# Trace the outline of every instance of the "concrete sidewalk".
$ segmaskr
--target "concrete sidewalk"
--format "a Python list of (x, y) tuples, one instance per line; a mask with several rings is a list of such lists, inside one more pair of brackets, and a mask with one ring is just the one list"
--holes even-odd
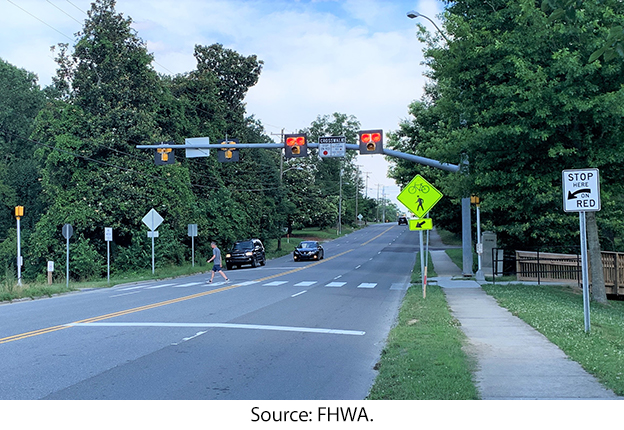
[[(475, 379), (482, 399), (621, 399), (611, 391), (605, 388), (577, 363), (571, 360), (556, 346), (545, 337), (520, 319), (498, 305), (495, 300), (484, 292), (476, 281), (461, 279), (462, 273), (443, 250), (431, 250), (433, 265), (438, 276), (430, 279), (442, 287), (453, 315), (461, 323), (461, 327), (470, 342), (466, 351), (477, 359)], [(432, 230), (432, 237), (438, 235)]]

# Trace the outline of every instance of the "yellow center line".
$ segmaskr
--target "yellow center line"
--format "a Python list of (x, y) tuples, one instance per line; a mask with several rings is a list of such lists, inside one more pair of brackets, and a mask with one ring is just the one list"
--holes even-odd
[[(244, 286), (239, 284), (232, 285), (213, 290), (156, 303), (107, 314), (86, 319), (67, 324), (54, 326), (32, 331), (11, 336), (0, 338), (0, 344), (6, 343), (70, 328), (73, 324), (97, 322), (113, 318), (156, 308), (202, 297)], [(261, 282), (278, 277), (298, 272), (332, 260), (353, 251), (355, 249), (350, 249), (331, 257), (321, 260), (305, 266), (255, 280), (254, 283)], [(361, 245), (362, 246), (366, 245), (384, 234), (394, 227), (394, 225)]]
[(376, 236), (366, 242), (363, 243), (359, 246), (364, 246), (368, 244), (374, 240), (380, 237), (384, 234), (396, 226), (392, 226), (387, 229), (383, 231), (383, 232)]
[[(217, 293), (222, 292), (243, 286), (239, 284), (233, 284), (233, 285), (191, 295), (165, 301), (124, 310), (94, 317), (77, 321), (67, 324), (50, 327), (11, 336), (0, 338), (0, 344), (20, 340), (69, 328), (74, 324), (97, 322), (117, 317), (139, 312), (198, 298)], [(261, 282), (300, 271), (334, 259), (353, 251), (353, 248), (334, 256), (305, 266), (255, 280), (254, 282)]]

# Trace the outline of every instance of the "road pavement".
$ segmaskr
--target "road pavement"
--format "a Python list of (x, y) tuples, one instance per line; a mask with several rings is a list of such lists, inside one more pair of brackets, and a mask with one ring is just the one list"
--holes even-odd
[(269, 261), (264, 267), (227, 271), (232, 282), (207, 284), (208, 275), (198, 275), (83, 292), (45, 299), (0, 305), (0, 399), (299, 399), (312, 400), (365, 398), (376, 375), (374, 368), (407, 288), (418, 248), (418, 234), (394, 223), (374, 225), (325, 244), (326, 258), (318, 262), (294, 262), (290, 256)]

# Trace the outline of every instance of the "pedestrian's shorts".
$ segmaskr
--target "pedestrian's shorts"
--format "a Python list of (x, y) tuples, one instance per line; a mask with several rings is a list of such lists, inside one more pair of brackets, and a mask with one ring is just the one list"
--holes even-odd
[(217, 272), (221, 271), (222, 269), (220, 265), (215, 265), (217, 264), (213, 265), (212, 271)]

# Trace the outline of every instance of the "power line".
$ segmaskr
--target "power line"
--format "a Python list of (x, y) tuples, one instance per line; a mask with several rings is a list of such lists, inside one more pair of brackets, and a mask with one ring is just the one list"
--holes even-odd
[(14, 3), (10, 0), (7, 0), (7, 1), (26, 13), (32, 17), (36, 19), (45, 25), (57, 32), (71, 41), (74, 41), (74, 39), (68, 36), (62, 32), (50, 25), (33, 14), (26, 10), (20, 6)]

